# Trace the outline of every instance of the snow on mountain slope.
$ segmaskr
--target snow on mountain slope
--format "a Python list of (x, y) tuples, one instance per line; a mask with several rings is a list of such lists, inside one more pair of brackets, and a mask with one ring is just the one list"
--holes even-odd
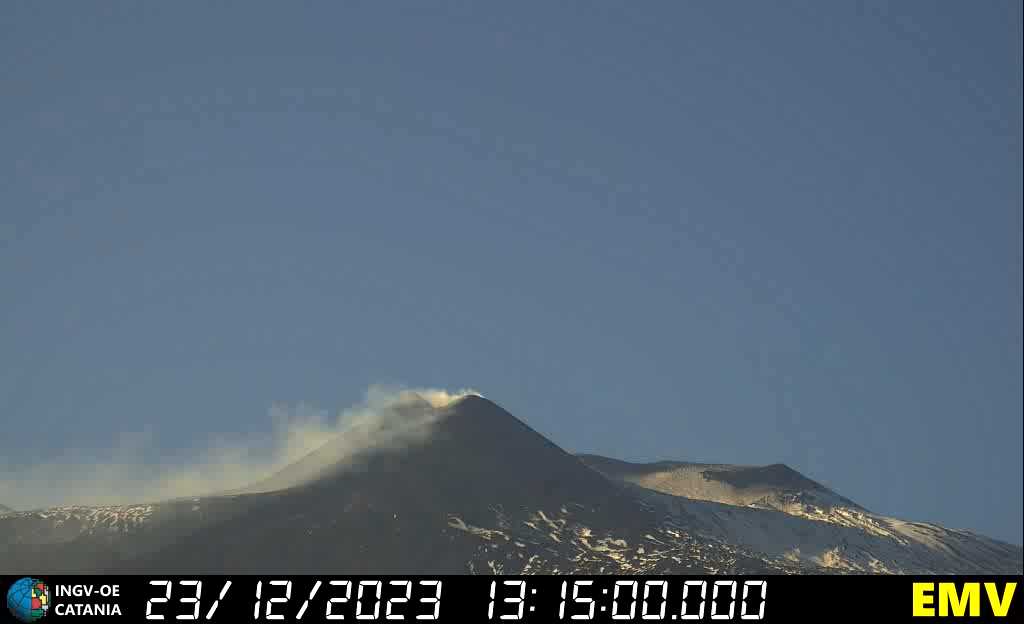
[(632, 486), (637, 496), (660, 508), (669, 523), (684, 523), (701, 535), (719, 539), (759, 553), (772, 560), (782, 560), (839, 571), (858, 573), (1021, 573), (1022, 548), (962, 530), (948, 529), (934, 524), (909, 522), (873, 513), (782, 464), (761, 467), (673, 462), (638, 464), (592, 455), (581, 455), (581, 459), (604, 474)]
[(222, 521), (233, 514), (244, 513), (250, 502), (241, 497), (210, 497), (121, 506), (63, 506), (38, 510), (8, 512), (0, 516), (0, 573), (16, 573), (20, 570), (39, 569), (51, 572), (91, 573), (95, 572), (173, 543), (185, 534)]

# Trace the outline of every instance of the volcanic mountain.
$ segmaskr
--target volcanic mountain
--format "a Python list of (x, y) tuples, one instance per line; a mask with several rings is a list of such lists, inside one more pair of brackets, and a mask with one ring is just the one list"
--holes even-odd
[(118, 507), (68, 507), (0, 515), (0, 570), (144, 572), (465, 573), (620, 573), (868, 571), (885, 572), (1021, 572), (1021, 548), (966, 533), (875, 516), (786, 467), (749, 468), (671, 463), (643, 466), (593, 456), (572, 456), (491, 401), (470, 395), (438, 408), (415, 396), (404, 395), (376, 417), (357, 423), (311, 454), (246, 488), (214, 496)]
[[(467, 396), (441, 409), (407, 397), (390, 408), (394, 414), (343, 435), (239, 496), (247, 510), (117, 569), (252, 572), (272, 568), (286, 572), (346, 570), (383, 573), (590, 570), (598, 573), (603, 567), (618, 567), (618, 551), (630, 550), (629, 541), (642, 544), (642, 535), (660, 522), (625, 489), (560, 448), (492, 402), (478, 396)], [(372, 430), (381, 420), (394, 424), (392, 432), (420, 431), (413, 443), (378, 445), (350, 454), (350, 438), (380, 439), (380, 433)], [(723, 569), (735, 564), (735, 550), (722, 546), (716, 556)], [(749, 566), (763, 568), (752, 557)]]

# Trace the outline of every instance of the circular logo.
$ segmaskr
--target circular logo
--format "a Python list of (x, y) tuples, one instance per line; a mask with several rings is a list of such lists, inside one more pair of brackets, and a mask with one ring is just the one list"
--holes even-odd
[(7, 594), (7, 606), (12, 615), (19, 621), (25, 623), (35, 622), (43, 617), (50, 607), (50, 592), (48, 587), (41, 579), (25, 577), (13, 582)]

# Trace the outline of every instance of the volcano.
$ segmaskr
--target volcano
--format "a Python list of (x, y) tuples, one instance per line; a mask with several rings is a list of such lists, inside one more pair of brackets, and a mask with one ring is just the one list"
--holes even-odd
[(471, 394), (439, 408), (408, 393), (389, 405), (381, 416), (356, 423), (312, 453), (241, 490), (210, 496), (127, 506), (67, 507), (0, 514), (0, 567), (5, 571), (31, 569), (43, 572), (228, 573), (579, 573), (600, 574), (807, 572), (1021, 572), (1021, 547), (929, 524), (904, 522), (871, 513), (786, 466), (746, 467), (665, 462), (645, 465), (570, 454), (488, 399)]

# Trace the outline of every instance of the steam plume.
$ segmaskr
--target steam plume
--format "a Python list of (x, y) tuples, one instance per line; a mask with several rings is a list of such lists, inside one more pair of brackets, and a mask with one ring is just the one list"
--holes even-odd
[[(471, 390), (452, 392), (443, 389), (370, 386), (363, 402), (343, 410), (333, 419), (325, 411), (306, 404), (271, 406), (272, 429), (269, 435), (255, 436), (210, 448), (189, 459), (168, 466), (156, 461), (153, 446), (139, 436), (122, 436), (122, 441), (110, 454), (111, 459), (73, 462), (52, 462), (27, 466), (13, 474), (0, 475), (0, 502), (20, 510), (71, 504), (107, 505), (146, 502), (182, 497), (192, 497), (242, 489), (264, 480), (320, 448), (331, 450), (318, 461), (337, 462), (356, 457), (363, 451), (380, 447), (399, 448), (425, 440), (442, 414), (437, 410), (467, 395), (480, 394)], [(307, 460), (304, 475), (290, 475), (288, 485), (315, 476)], [(417, 403), (420, 409), (406, 409)]]

